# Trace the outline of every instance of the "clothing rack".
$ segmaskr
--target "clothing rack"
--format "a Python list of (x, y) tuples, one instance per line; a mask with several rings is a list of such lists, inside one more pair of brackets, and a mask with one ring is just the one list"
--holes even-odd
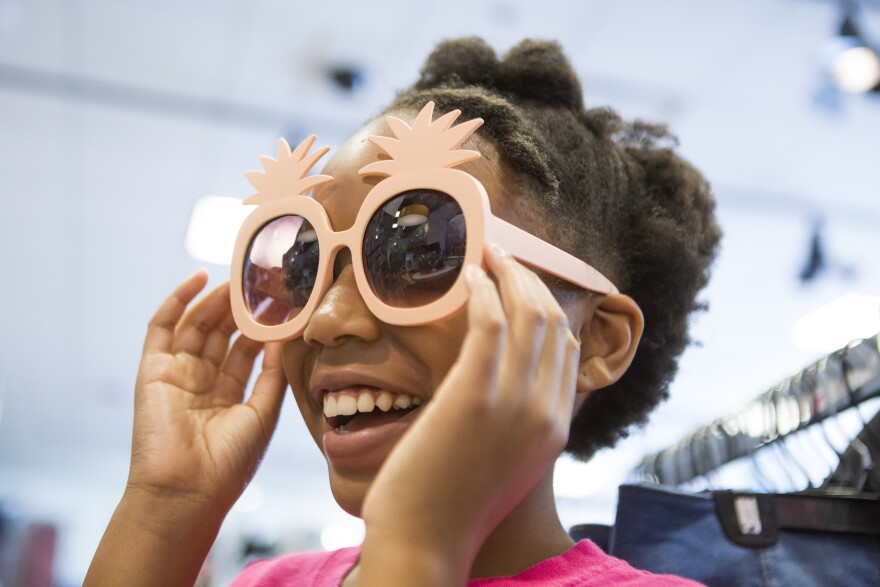
[(636, 479), (669, 485), (680, 485), (704, 476), (737, 459), (752, 455), (758, 450), (880, 395), (880, 342), (876, 336), (856, 341), (825, 357), (755, 398), (733, 413), (709, 423), (667, 448), (645, 458), (632, 473)]

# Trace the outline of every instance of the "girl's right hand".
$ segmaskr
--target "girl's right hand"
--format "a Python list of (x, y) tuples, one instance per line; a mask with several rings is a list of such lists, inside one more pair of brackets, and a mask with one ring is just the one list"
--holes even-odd
[(280, 359), (280, 344), (266, 345), (262, 371), (248, 400), (243, 403), (246, 386), (256, 357), (264, 346), (240, 335), (230, 348), (229, 342), (236, 329), (231, 313), (228, 284), (220, 285), (187, 311), (187, 307), (205, 285), (208, 277), (202, 270), (183, 282), (160, 307), (149, 324), (136, 384), (132, 457), (127, 488), (107, 527), (84, 582), (87, 587), (110, 586), (193, 585), (224, 518), (251, 479), (274, 431), (286, 386)]
[(207, 282), (207, 273), (200, 271), (184, 281), (160, 307), (150, 322), (136, 382), (132, 455), (127, 488), (146, 491), (157, 496), (211, 503), (228, 511), (243, 491), (255, 472), (276, 426), (286, 386), (280, 358), (280, 344), (266, 344), (261, 372), (250, 397), (243, 403), (246, 386), (255, 360), (264, 345), (240, 335), (230, 347), (229, 342), (236, 329), (231, 312), (228, 282), (214, 289), (187, 311), (187, 307)]

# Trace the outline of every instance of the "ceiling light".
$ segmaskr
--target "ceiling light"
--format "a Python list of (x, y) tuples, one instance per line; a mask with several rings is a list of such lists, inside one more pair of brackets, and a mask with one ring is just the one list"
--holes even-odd
[(304, 221), (301, 227), (299, 232), (296, 237), (296, 242), (303, 243), (311, 243), (317, 241), (318, 238), (315, 230), (312, 226), (308, 221)]
[(429, 211), (427, 206), (420, 204), (413, 204), (404, 207), (401, 212), (398, 222), (399, 225), (408, 227), (420, 225), (428, 221)]
[(838, 35), (831, 47), (830, 68), (831, 77), (836, 87), (842, 91), (849, 93), (862, 93), (877, 89), (880, 84), (880, 59), (874, 49), (870, 47), (860, 33), (856, 21), (857, 4), (854, 0), (843, 1), (843, 17), (839, 28)]
[(829, 353), (844, 347), (851, 341), (872, 336), (880, 330), (880, 296), (872, 296), (860, 294), (847, 294), (805, 315), (795, 322), (792, 332), (793, 343), (799, 348)]
[(835, 85), (841, 90), (848, 93), (862, 93), (870, 91), (880, 83), (880, 59), (871, 48), (854, 44), (838, 53), (832, 63), (832, 77)]

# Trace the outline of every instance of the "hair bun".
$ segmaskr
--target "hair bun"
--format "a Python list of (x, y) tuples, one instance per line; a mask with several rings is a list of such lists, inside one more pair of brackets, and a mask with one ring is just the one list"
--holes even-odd
[(421, 70), (420, 80), (415, 86), (421, 89), (442, 85), (461, 86), (473, 85), (487, 87), (492, 87), (498, 74), (500, 65), (495, 51), (482, 39), (475, 37), (442, 41), (430, 55)]
[(562, 104), (576, 110), (583, 108), (583, 97), (580, 82), (560, 46), (555, 42), (526, 40), (511, 48), (501, 63), (501, 74), (497, 83), (498, 87), (514, 96), (551, 104)]

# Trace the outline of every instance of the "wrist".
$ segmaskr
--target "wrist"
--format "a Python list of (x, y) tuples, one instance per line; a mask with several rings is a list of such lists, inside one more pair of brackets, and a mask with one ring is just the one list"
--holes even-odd
[(226, 512), (207, 499), (128, 486), (110, 521), (87, 574), (85, 586), (119, 585), (136, 586), (193, 584), (222, 524)]
[(139, 486), (127, 485), (117, 509), (133, 525), (138, 525), (144, 530), (161, 536), (169, 530), (175, 534), (179, 534), (187, 528), (200, 528), (202, 532), (214, 529), (214, 535), (218, 531), (229, 509), (224, 505), (201, 494), (179, 492)]

